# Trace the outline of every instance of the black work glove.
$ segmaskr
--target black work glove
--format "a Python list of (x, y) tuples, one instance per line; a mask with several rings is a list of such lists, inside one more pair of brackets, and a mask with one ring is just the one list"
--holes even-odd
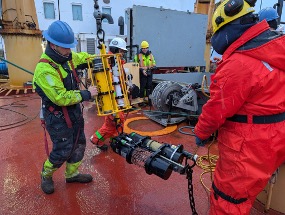
[(204, 140), (200, 139), (199, 137), (195, 136), (196, 145), (200, 147), (201, 146), (205, 146), (205, 145), (209, 140), (209, 138), (208, 138)]

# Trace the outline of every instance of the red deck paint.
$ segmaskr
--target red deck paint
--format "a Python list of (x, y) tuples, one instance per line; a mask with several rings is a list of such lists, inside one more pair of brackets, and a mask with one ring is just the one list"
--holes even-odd
[[(0, 199), (0, 214), (7, 215), (11, 214), (38, 215), (42, 214), (49, 215), (76, 215), (80, 214), (115, 215), (172, 215), (191, 214), (190, 206), (188, 197), (186, 176), (173, 172), (169, 179), (165, 181), (154, 175), (147, 175), (144, 169), (127, 163), (124, 158), (116, 154), (110, 149), (106, 152), (101, 152), (88, 141), (93, 132), (102, 125), (104, 118), (96, 115), (95, 105), (91, 103), (85, 103), (84, 111), (87, 143), (87, 147), (83, 163), (81, 167), (81, 172), (93, 174), (94, 182), (87, 184), (66, 184), (64, 180), (64, 166), (54, 174), (55, 192), (51, 195), (44, 194), (40, 188), (40, 173), (43, 163), (46, 159), (43, 130), (38, 116), (40, 103), (39, 97), (35, 94), (30, 94), (26, 96), (22, 95), (18, 96), (0, 97), (0, 138), (1, 142), (0, 159), (0, 188), (1, 192)], [(200, 174), (204, 171), (196, 166), (194, 169), (193, 180), (196, 209), (199, 215), (206, 215), (209, 209), (208, 194), (200, 183)], [(175, 131), (168, 135), (152, 137), (156, 141), (174, 144), (183, 144), (187, 151), (192, 152), (195, 147), (194, 138)], [(163, 127), (150, 120), (143, 120), (147, 125), (136, 122), (130, 125), (137, 130), (148, 131), (152, 129), (157, 130)], [(251, 215), (257, 215), (262, 214), (262, 207), (256, 203), (258, 210), (253, 207)], [(210, 174), (205, 174), (203, 178), (206, 185), (210, 186)], [(198, 155), (207, 155), (207, 148), (199, 148)], [(142, 116), (141, 112), (129, 113), (128, 117)], [(211, 152), (217, 154), (217, 146), (213, 145)], [(271, 211), (267, 214), (273, 215), (278, 213)], [(50, 149), (52, 143), (48, 139)], [(178, 127), (185, 125), (185, 123), (181, 123)]]

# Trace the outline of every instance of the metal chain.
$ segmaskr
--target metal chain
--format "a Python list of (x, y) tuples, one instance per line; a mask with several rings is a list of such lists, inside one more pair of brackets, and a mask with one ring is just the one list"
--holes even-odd
[(193, 189), (192, 175), (193, 171), (191, 167), (188, 167), (186, 170), (186, 174), (187, 174), (186, 178), (188, 179), (188, 190), (189, 196), (190, 206), (192, 211), (192, 215), (198, 215), (197, 211), (196, 213), (195, 203)]
[(98, 29), (97, 32), (98, 44), (100, 48), (101, 46), (104, 42), (105, 38), (105, 33), (103, 29)]
[(102, 28), (102, 14), (99, 8), (98, 0), (94, 0), (94, 18), (96, 19), (97, 31), (98, 46), (99, 49), (102, 49), (102, 45), (104, 42), (105, 37), (105, 33), (103, 29)]

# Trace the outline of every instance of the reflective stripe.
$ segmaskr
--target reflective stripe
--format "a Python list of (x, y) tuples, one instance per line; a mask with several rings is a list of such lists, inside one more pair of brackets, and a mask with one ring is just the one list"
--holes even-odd
[(41, 175), (44, 177), (52, 177), (53, 173), (59, 168), (55, 168), (53, 164), (48, 160), (50, 159), (47, 159), (44, 164), (43, 167), (43, 171), (42, 169)]
[(262, 62), (267, 69), (271, 72), (273, 71), (273, 68), (266, 62), (262, 61)]
[(101, 134), (100, 135), (99, 131), (96, 131), (95, 133), (99, 140), (104, 141), (105, 140)]

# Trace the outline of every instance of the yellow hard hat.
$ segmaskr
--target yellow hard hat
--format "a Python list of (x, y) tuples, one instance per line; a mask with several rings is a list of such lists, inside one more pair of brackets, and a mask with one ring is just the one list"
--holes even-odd
[(142, 41), (141, 44), (141, 48), (148, 48), (149, 47), (149, 43), (146, 41)]
[(213, 15), (212, 19), (213, 33), (217, 31), (223, 26), (247, 14), (255, 11), (254, 9), (254, 5), (256, 1), (252, 0), (225, 0), (217, 7)]

